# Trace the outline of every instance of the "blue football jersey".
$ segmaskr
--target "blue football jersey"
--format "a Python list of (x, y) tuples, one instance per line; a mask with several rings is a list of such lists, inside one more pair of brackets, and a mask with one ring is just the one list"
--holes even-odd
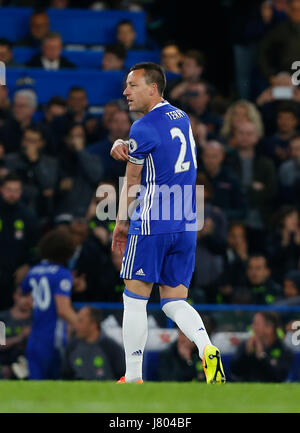
[(58, 316), (55, 300), (55, 295), (62, 295), (70, 298), (73, 284), (72, 275), (70, 270), (64, 267), (50, 263), (46, 261), (42, 261), (41, 263), (31, 268), (23, 281), (22, 280), (21, 286), (23, 293), (32, 293), (33, 301), (33, 317), (32, 334), (36, 337), (47, 341), (52, 340), (54, 347), (60, 347), (66, 344), (66, 339), (67, 323)]
[(129, 234), (142, 235), (181, 232), (189, 230), (196, 225), (196, 201), (195, 186), (197, 166), (196, 153), (196, 148), (189, 119), (185, 112), (171, 105), (166, 100), (155, 106), (150, 112), (134, 122), (130, 130), (129, 145), (129, 161), (136, 164), (144, 164), (141, 176), (141, 187), (137, 197), (137, 206), (131, 217)]

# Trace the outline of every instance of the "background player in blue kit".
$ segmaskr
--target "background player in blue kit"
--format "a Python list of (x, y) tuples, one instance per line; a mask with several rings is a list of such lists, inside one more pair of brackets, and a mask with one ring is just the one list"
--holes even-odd
[[(166, 81), (165, 74), (159, 65), (148, 62), (134, 65), (128, 74), (124, 94), (127, 99), (130, 111), (142, 113), (142, 117), (132, 124), (127, 152), (121, 139), (116, 141), (110, 154), (117, 159), (127, 160), (125, 179), (120, 198), (119, 211), (113, 236), (112, 249), (119, 248), (124, 254), (121, 275), (124, 279), (126, 287), (124, 293), (123, 337), (126, 359), (126, 374), (119, 382), (141, 382), (143, 354), (147, 338), (147, 304), (154, 283), (159, 283), (162, 308), (166, 315), (173, 320), (187, 337), (196, 344), (202, 360), (208, 383), (219, 383), (226, 382), (219, 350), (211, 344), (200, 315), (187, 302), (188, 288), (194, 271), (197, 223), (196, 212), (195, 184), (197, 169), (195, 144), (188, 116), (182, 111), (170, 105), (163, 97)], [(132, 193), (132, 187), (138, 187), (137, 195)]]
[(31, 269), (20, 285), (24, 294), (32, 294), (33, 300), (33, 323), (26, 349), (26, 354), (29, 370), (29, 379), (57, 379), (60, 375), (62, 353), (67, 341), (67, 324), (74, 326), (77, 315), (71, 304), (71, 292), (73, 284), (72, 275), (66, 264), (73, 254), (75, 249), (71, 236), (68, 231), (62, 228), (58, 228), (46, 234), (39, 243), (39, 251), (42, 261)]

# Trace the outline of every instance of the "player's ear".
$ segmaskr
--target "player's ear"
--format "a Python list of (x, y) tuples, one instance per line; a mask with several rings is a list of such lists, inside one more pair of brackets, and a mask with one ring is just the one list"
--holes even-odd
[(154, 96), (155, 95), (157, 91), (157, 87), (156, 83), (151, 83), (150, 92), (150, 96)]

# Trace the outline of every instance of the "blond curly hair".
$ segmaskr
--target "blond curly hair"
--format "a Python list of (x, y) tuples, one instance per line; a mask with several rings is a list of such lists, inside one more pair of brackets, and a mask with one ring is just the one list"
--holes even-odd
[(260, 139), (264, 134), (264, 127), (261, 114), (255, 104), (247, 100), (240, 99), (236, 101), (229, 106), (226, 111), (224, 117), (223, 125), (220, 132), (222, 136), (227, 138), (231, 136), (233, 132), (232, 123), (232, 119), (234, 111), (237, 106), (242, 106), (246, 108), (248, 113), (249, 121), (255, 125), (258, 136)]

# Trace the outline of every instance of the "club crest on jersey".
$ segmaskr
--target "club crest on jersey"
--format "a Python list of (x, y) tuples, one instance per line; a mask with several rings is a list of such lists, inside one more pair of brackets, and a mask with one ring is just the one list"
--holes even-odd
[(129, 149), (129, 153), (133, 153), (137, 148), (138, 146), (136, 141), (132, 138), (130, 138), (129, 141), (128, 145)]

